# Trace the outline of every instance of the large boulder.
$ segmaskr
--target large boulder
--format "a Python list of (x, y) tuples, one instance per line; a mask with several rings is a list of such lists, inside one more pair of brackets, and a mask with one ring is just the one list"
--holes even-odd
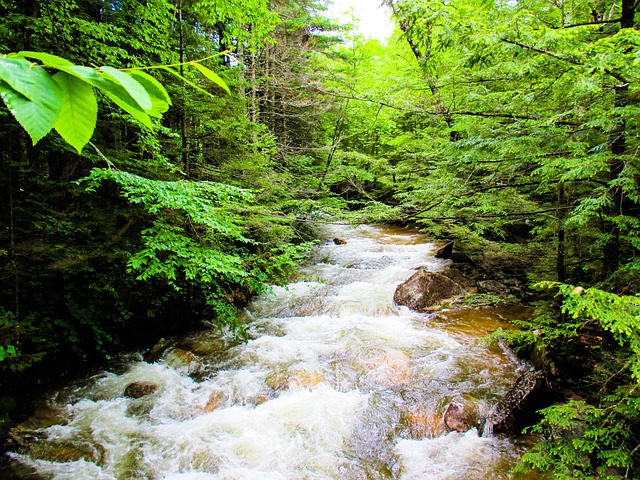
[(436, 309), (446, 300), (464, 293), (467, 282), (459, 270), (449, 269), (438, 272), (430, 272), (423, 268), (421, 268), (407, 280), (398, 286), (394, 294), (394, 301), (399, 305), (406, 306), (416, 311), (423, 312)]
[(550, 396), (543, 373), (538, 370), (526, 372), (518, 378), (514, 385), (491, 410), (486, 419), (484, 429), (484, 434), (520, 434), (525, 427), (534, 424), (538, 417), (537, 411), (549, 405)]

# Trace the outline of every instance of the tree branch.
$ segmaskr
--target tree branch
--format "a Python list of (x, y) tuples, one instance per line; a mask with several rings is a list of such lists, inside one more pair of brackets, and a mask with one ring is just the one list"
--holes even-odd
[(509, 40), (503, 38), (502, 41), (509, 44), (518, 46), (525, 49), (529, 50), (546, 55), (559, 60), (570, 63), (574, 65), (583, 65), (582, 63), (574, 59), (564, 57), (553, 52), (547, 50), (539, 49), (535, 47), (518, 42)]
[[(529, 115), (520, 115), (512, 113), (492, 112), (478, 112), (463, 110), (421, 110), (409, 109), (396, 105), (366, 97), (361, 97), (353, 95), (346, 95), (335, 92), (331, 92), (317, 89), (316, 93), (333, 97), (365, 102), (376, 104), (396, 110), (409, 113), (448, 117), (453, 115), (474, 116), (490, 118), (502, 118), (516, 120), (523, 120), (544, 121), (540, 117)], [(555, 121), (554, 123), (560, 125), (577, 126), (579, 123), (564, 121)]]
[(561, 27), (555, 27), (555, 29), (564, 29), (578, 27), (583, 26), (594, 25), (609, 24), (614, 23), (618, 23), (622, 20), (619, 17), (618, 19), (610, 20), (605, 20), (589, 22), (575, 24), (563, 26)]
[[(503, 38), (502, 41), (506, 43), (518, 46), (522, 48), (546, 55), (561, 61), (574, 65), (581, 66), (585, 66), (584, 63), (572, 58), (565, 57), (550, 51), (541, 49), (528, 45), (519, 42), (508, 40)], [(619, 81), (624, 85), (628, 85), (629, 81), (621, 75), (608, 69), (603, 70), (606, 74)]]

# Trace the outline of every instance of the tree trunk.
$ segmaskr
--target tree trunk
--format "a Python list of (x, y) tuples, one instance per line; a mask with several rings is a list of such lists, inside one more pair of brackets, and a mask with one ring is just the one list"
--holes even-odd
[[(188, 178), (190, 176), (189, 143), (187, 128), (187, 121), (186, 94), (183, 94), (182, 105), (180, 116), (181, 146), (181, 160), (185, 174)], [(184, 77), (185, 48), (184, 37), (182, 3), (180, 3), (178, 7), (179, 40), (179, 56), (180, 64), (179, 69), (180, 75)]]
[(566, 196), (564, 183), (558, 183), (558, 199), (557, 204), (558, 208), (557, 217), (557, 246), (556, 265), (557, 281), (564, 283), (566, 280), (565, 253), (565, 229), (564, 224), (566, 216), (566, 209), (564, 208), (566, 203)]

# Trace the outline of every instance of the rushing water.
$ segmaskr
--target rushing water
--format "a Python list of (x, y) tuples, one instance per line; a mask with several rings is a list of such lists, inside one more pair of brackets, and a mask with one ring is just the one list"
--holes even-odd
[[(434, 247), (418, 234), (390, 228), (362, 226), (342, 229), (340, 235), (349, 240), (347, 245), (324, 244), (318, 248), (313, 262), (301, 271), (298, 281), (253, 301), (246, 314), (251, 341), (242, 344), (216, 332), (197, 332), (172, 342), (156, 362), (146, 362), (139, 355), (121, 359), (112, 369), (61, 390), (49, 398), (36, 416), (23, 426), (23, 434), (34, 439), (29, 450), (13, 455), (15, 478), (60, 479), (247, 479), (251, 480), (288, 479), (504, 479), (524, 449), (513, 438), (480, 436), (475, 428), (463, 433), (447, 431), (442, 413), (452, 400), (474, 406), (480, 419), (510, 386), (524, 365), (498, 346), (478, 340), (505, 324), (499, 312), (486, 310), (425, 316), (393, 305), (394, 288), (420, 266), (436, 270), (447, 262), (433, 258)], [(155, 393), (135, 399), (123, 397), (127, 384), (143, 380), (160, 386)]]

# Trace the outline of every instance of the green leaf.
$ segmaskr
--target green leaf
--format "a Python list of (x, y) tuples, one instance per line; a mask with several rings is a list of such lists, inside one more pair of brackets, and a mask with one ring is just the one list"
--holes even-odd
[[(50, 132), (56, 122), (60, 112), (60, 106), (56, 104), (35, 102), (30, 100), (26, 97), (12, 88), (7, 83), (0, 81), (0, 95), (12, 114), (27, 132), (30, 136), (34, 145), (42, 138)], [(55, 89), (58, 89), (57, 85), (54, 83)]]
[(169, 95), (161, 84), (154, 78), (144, 72), (138, 71), (132, 71), (131, 74), (145, 89), (149, 94), (152, 101), (152, 108), (146, 111), (146, 113), (157, 118), (161, 118), (162, 114), (167, 111), (171, 103)]
[(145, 112), (140, 110), (137, 106), (132, 105), (124, 100), (119, 96), (107, 91), (102, 92), (121, 108), (130, 114), (136, 119), (146, 126), (150, 129), (152, 129), (152, 123), (150, 117)]
[(70, 67), (58, 67), (59, 70), (70, 74), (80, 79), (97, 88), (120, 107), (149, 128), (153, 127), (150, 119), (146, 112), (142, 109), (132, 96), (118, 83), (112, 80), (109, 76), (101, 74), (90, 67), (76, 66)]
[(214, 72), (201, 64), (196, 62), (190, 64), (203, 74), (207, 78), (217, 85), (224, 89), (228, 94), (231, 94), (230, 89), (221, 77), (220, 77)]
[(22, 51), (17, 54), (20, 57), (36, 59), (41, 61), (44, 65), (49, 67), (64, 66), (73, 66), (73, 63), (61, 57), (51, 54), (42, 52)]
[(129, 74), (112, 67), (107, 66), (103, 66), (99, 68), (107, 77), (120, 84), (140, 107), (144, 111), (152, 109), (152, 102), (149, 94), (141, 84)]
[(61, 104), (59, 88), (49, 75), (44, 68), (23, 59), (0, 57), (0, 80), (4, 81), (0, 91), (3, 100), (13, 115), (29, 134), (34, 145), (53, 128), (61, 108)]
[(171, 100), (163, 85), (157, 80), (152, 76), (143, 71), (139, 70), (133, 70), (129, 72), (137, 81), (141, 83), (146, 90), (152, 95), (157, 97), (169, 104), (171, 104)]
[(26, 60), (14, 58), (9, 58), (0, 56), (0, 78), (15, 90), (30, 100), (37, 101), (40, 103), (49, 103), (54, 106), (60, 102), (56, 102), (57, 87), (45, 69)]
[(97, 101), (92, 87), (87, 83), (71, 75), (61, 71), (53, 77), (61, 91), (62, 107), (60, 114), (55, 124), (55, 128), (62, 138), (70, 144), (80, 153), (82, 149), (89, 141), (95, 129), (97, 118)]

